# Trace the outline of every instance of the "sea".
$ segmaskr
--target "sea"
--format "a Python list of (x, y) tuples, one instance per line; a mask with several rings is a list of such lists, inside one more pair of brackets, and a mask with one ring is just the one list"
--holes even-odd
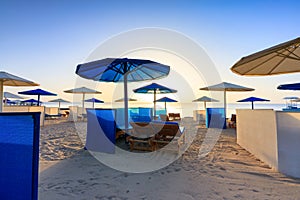
[[(193, 117), (193, 110), (204, 110), (204, 107), (202, 103), (167, 103), (167, 113), (180, 113), (182, 117)], [(231, 114), (236, 114), (236, 109), (251, 109), (251, 103), (246, 102), (244, 103), (227, 103), (226, 117), (231, 117)], [(286, 107), (286, 104), (259, 103), (254, 103), (254, 109), (266, 109), (281, 110)], [(121, 102), (117, 103), (115, 102), (105, 102), (107, 103), (94, 104), (95, 108), (123, 108), (123, 103)], [(152, 108), (154, 104), (150, 103), (129, 102), (129, 107), (145, 107)], [(72, 105), (81, 107), (81, 102), (76, 102), (74, 103), (61, 103), (61, 108), (67, 108)], [(157, 113), (164, 113), (165, 111), (164, 103), (157, 103), (156, 106)], [(219, 103), (208, 103), (207, 108), (221, 108), (224, 106)], [(47, 107), (58, 107), (58, 103), (46, 102), (42, 104)], [(93, 103), (85, 102), (85, 108), (93, 108)]]

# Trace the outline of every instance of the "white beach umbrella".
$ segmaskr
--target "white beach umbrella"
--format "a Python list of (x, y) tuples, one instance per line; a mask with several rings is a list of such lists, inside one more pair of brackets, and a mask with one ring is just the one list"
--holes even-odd
[(218, 102), (218, 100), (205, 96), (203, 96), (197, 99), (193, 100), (193, 102), (204, 102), (204, 110), (206, 110), (206, 103), (209, 102)]
[(103, 92), (97, 91), (89, 88), (83, 87), (79, 87), (81, 88), (76, 88), (68, 90), (63, 91), (66, 93), (81, 94), (82, 94), (82, 114), (84, 111), (85, 94), (100, 94)]
[(0, 71), (0, 100), (1, 98), (0, 107), (0, 112), (2, 112), (3, 108), (3, 102), (2, 100), (4, 95), (3, 92), (3, 87), (6, 86), (38, 86), (39, 84), (33, 82), (25, 79), (8, 73), (3, 71)]
[(49, 102), (58, 102), (58, 105), (60, 111), (61, 102), (62, 103), (71, 103), (69, 101), (59, 98), (57, 99), (56, 99), (48, 101)]
[(243, 86), (238, 85), (226, 82), (222, 82), (222, 83), (206, 87), (200, 88), (200, 90), (215, 91), (223, 91), (224, 93), (224, 105), (225, 119), (226, 117), (226, 106), (227, 108), (226, 101), (226, 93), (229, 92), (239, 92), (248, 91), (252, 91), (255, 89), (245, 87)]
[(7, 100), (10, 98), (15, 99), (24, 99), (24, 98), (18, 95), (8, 92), (4, 92), (4, 100), (5, 106), (7, 104)]
[(300, 37), (297, 38), (266, 49), (250, 55), (242, 58), (235, 64), (231, 68), (232, 71), (240, 75), (258, 75), (256, 76), (270, 75), (283, 74), (296, 72), (300, 72)]

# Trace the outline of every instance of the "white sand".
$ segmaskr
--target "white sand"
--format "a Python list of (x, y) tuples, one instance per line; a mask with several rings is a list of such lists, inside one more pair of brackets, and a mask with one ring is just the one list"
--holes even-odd
[(112, 200), (135, 199), (178, 199), (182, 200), (197, 199), (300, 199), (300, 180), (289, 178), (281, 174), (276, 172), (260, 161), (236, 144), (235, 129), (228, 129), (223, 132), (218, 142), (210, 153), (206, 156), (199, 159), (198, 153), (207, 130), (202, 128), (198, 129), (198, 135), (189, 149), (184, 155), (175, 162), (165, 168), (152, 172), (138, 174), (121, 172), (110, 168), (102, 164), (83, 149), (83, 145), (76, 132), (79, 129), (81, 133), (85, 133), (85, 123), (80, 123), (76, 130), (73, 123), (59, 123), (45, 126), (41, 128), (41, 148), (39, 190), (39, 199), (43, 200), (94, 199)]

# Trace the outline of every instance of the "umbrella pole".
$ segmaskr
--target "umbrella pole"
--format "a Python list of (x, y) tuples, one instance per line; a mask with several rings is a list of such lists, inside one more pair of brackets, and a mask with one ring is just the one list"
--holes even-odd
[(204, 101), (204, 109), (206, 112), (206, 101)]
[(38, 104), (36, 105), (40, 106), (40, 95), (38, 95)]
[(254, 108), (254, 102), (252, 100), (252, 111)]
[(224, 109), (225, 121), (226, 123), (226, 116), (227, 112), (226, 114), (227, 107), (226, 96), (226, 90), (224, 90)]
[(3, 110), (3, 81), (0, 81), (0, 97), (1, 101), (0, 106), (0, 112), (4, 111)]
[(167, 115), (166, 101), (165, 102), (165, 111)]
[(128, 95), (127, 91), (128, 93), (127, 82), (127, 74), (125, 74), (124, 77), (124, 109), (125, 125), (125, 133), (129, 132), (128, 131)]
[(84, 113), (84, 103), (85, 97), (85, 93), (83, 93), (82, 106), (82, 116)]
[(93, 109), (95, 108), (95, 104), (94, 106), (95, 102), (93, 102)]
[(154, 108), (153, 115), (155, 121), (156, 113), (156, 89), (154, 89), (154, 102), (153, 100), (154, 104)]

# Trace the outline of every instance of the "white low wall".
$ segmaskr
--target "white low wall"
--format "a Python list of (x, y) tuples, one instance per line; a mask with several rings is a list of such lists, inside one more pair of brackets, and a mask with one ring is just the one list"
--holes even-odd
[(44, 119), (45, 107), (43, 106), (4, 106), (3, 108), (3, 112), (41, 112), (40, 119), (40, 125), (43, 126), (44, 124)]
[(295, 177), (300, 178), (300, 113), (290, 112), (276, 112), (277, 121), (278, 139), (278, 145), (279, 171), (287, 175)]
[(250, 152), (258, 158), (266, 163), (272, 167), (278, 170), (278, 158), (277, 137), (276, 118), (275, 111), (271, 110), (249, 110), (237, 109), (237, 143), (248, 151)]
[(204, 110), (194, 110), (193, 113), (193, 120), (197, 122), (204, 122), (205, 124), (206, 116), (206, 111)]
[(59, 108), (57, 107), (46, 107), (45, 109), (45, 113), (49, 115), (58, 115), (59, 113)]
[(280, 172), (289, 176), (300, 178), (300, 112), (287, 112), (268, 110), (237, 110), (237, 143), (266, 163)]

